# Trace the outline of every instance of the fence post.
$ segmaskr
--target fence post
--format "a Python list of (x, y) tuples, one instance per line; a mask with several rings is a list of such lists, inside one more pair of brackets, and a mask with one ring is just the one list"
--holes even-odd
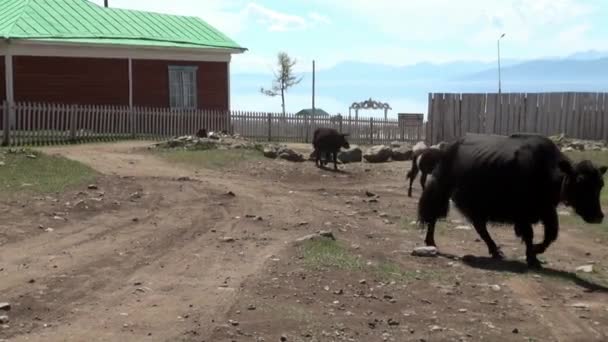
[(9, 118), (10, 114), (10, 106), (9, 102), (5, 100), (3, 103), (3, 141), (2, 145), (7, 147), (10, 143), (10, 128), (9, 126), (10, 122)]
[(74, 142), (76, 139), (76, 121), (77, 105), (71, 105), (69, 109), (68, 108), (68, 112), (70, 123), (69, 121), (70, 129), (70, 141)]
[(373, 117), (370, 117), (370, 144), (373, 145)]
[(270, 113), (267, 114), (268, 132), (268, 141), (270, 142), (272, 138), (272, 128), (271, 130), (272, 122), (272, 114)]
[(342, 133), (343, 125), (342, 115), (338, 115), (339, 131), (341, 133)]
[(308, 143), (309, 141), (310, 125), (309, 116), (306, 114), (304, 114), (305, 122), (305, 143)]
[(128, 113), (129, 120), (130, 124), (131, 135), (134, 140), (136, 138), (135, 121), (135, 112), (133, 108), (133, 106), (129, 106)]

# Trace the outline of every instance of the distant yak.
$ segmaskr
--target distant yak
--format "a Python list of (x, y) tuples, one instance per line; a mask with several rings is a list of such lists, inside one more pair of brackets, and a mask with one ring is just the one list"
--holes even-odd
[[(316, 157), (315, 158), (315, 164), (319, 167), (326, 164), (329, 161), (330, 155), (333, 156), (334, 170), (337, 170), (337, 155), (341, 148), (351, 148), (346, 138), (348, 134), (339, 133), (336, 129), (330, 128), (318, 128), (314, 131), (313, 138), (313, 146)], [(325, 158), (325, 162), (320, 162), (321, 158), (324, 154)]]

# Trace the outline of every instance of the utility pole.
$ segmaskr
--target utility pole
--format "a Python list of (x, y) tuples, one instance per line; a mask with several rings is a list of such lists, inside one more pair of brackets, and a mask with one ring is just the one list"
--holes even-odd
[(501, 93), (501, 71), (500, 52), (500, 40), (507, 34), (503, 33), (499, 38), (497, 41), (498, 53), (498, 89), (500, 95)]
[(312, 115), (314, 118), (315, 114), (315, 62), (313, 59), (312, 64)]
[(502, 98), (501, 93), (502, 95), (501, 86), (501, 73), (500, 52), (500, 40), (507, 34), (503, 33), (502, 34), (497, 41), (498, 59), (498, 104), (499, 108), (498, 113), (500, 117), (502, 114)]

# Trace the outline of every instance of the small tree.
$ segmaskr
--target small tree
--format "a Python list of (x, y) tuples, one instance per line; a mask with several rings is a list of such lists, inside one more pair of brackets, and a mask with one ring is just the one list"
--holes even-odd
[(274, 77), (272, 88), (267, 90), (262, 87), (260, 90), (263, 94), (273, 97), (281, 94), (282, 112), (283, 116), (285, 116), (285, 92), (291, 87), (301, 82), (302, 78), (298, 78), (294, 75), (293, 68), (296, 64), (296, 60), (291, 58), (286, 52), (278, 52), (278, 70), (274, 73)]

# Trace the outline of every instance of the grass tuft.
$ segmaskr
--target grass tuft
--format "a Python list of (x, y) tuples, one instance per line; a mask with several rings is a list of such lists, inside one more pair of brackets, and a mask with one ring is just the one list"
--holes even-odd
[(9, 195), (21, 192), (46, 193), (61, 192), (70, 187), (91, 182), (96, 178), (97, 174), (94, 170), (83, 164), (60, 156), (48, 155), (32, 150), (28, 150), (0, 149), (0, 196)]
[(331, 267), (346, 270), (360, 270), (364, 266), (363, 261), (350, 253), (349, 251), (334, 240), (324, 238), (322, 239), (314, 239), (305, 242), (302, 247), (304, 261), (307, 266), (314, 269), (319, 269)]

